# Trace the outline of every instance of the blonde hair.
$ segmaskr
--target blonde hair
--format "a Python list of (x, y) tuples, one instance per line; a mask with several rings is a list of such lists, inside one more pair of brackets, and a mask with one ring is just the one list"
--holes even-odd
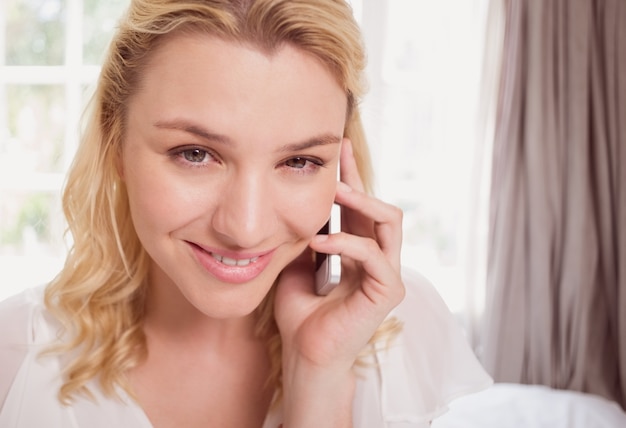
[[(228, 40), (248, 43), (269, 52), (289, 43), (315, 56), (331, 70), (346, 92), (349, 112), (344, 135), (351, 139), (359, 168), (367, 189), (372, 189), (372, 168), (357, 105), (364, 92), (363, 76), (365, 57), (359, 30), (349, 5), (343, 0), (133, 0), (112, 41), (91, 104), (84, 134), (68, 176), (63, 196), (63, 207), (74, 243), (61, 272), (46, 289), (45, 301), (48, 308), (67, 330), (69, 340), (56, 345), (51, 352), (72, 352), (74, 357), (65, 368), (65, 379), (58, 396), (67, 404), (77, 392), (91, 395), (85, 384), (93, 378), (98, 379), (105, 395), (114, 395), (117, 384), (132, 393), (123, 374), (140, 363), (147, 353), (142, 324), (149, 258), (140, 243), (132, 224), (125, 185), (118, 175), (116, 162), (124, 138), (128, 100), (135, 93), (150, 56), (165, 35), (178, 31), (190, 31), (213, 35)], [(273, 293), (271, 292), (258, 309), (259, 321), (258, 334), (266, 338), (273, 365), (271, 380), (280, 392), (280, 339), (273, 316)]]

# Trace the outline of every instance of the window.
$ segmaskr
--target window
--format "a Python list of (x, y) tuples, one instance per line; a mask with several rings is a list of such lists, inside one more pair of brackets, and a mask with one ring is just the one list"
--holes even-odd
[(99, 63), (119, 15), (127, 4), (127, 0), (5, 0), (0, 3), (0, 264), (1, 279), (0, 299), (24, 288), (48, 281), (60, 268), (67, 248), (62, 237), (65, 226), (60, 206), (59, 197), (65, 173), (77, 145), (79, 120), (99, 70)]
[(461, 313), (465, 309), (469, 279), (468, 240), (476, 225), (472, 218), (476, 182), (472, 179), (477, 151), (479, 100), (481, 84), (487, 0), (388, 0), (377, 2), (361, 1), (362, 25), (369, 53), (369, 74), (370, 92), (365, 101), (363, 117), (375, 165), (378, 197), (404, 209), (403, 265), (415, 268), (433, 282), (452, 311)]

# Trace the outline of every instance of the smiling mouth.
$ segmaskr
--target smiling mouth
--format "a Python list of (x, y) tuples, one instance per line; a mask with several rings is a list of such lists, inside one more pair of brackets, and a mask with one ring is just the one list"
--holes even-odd
[(195, 255), (197, 262), (210, 274), (214, 277), (223, 282), (233, 284), (241, 284), (253, 280), (263, 272), (268, 266), (273, 258), (274, 250), (263, 252), (240, 254), (233, 253), (228, 256), (219, 253), (217, 249), (209, 249), (192, 242), (186, 241), (191, 247)]
[(244, 259), (235, 259), (223, 256), (216, 253), (211, 252), (210, 255), (219, 262), (225, 265), (230, 266), (247, 266), (252, 263), (256, 262), (259, 258), (258, 256), (256, 257)]

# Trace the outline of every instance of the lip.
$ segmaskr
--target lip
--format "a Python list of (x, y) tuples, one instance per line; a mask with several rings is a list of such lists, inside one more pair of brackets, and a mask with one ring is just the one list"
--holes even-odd
[[(274, 250), (258, 253), (238, 253), (204, 247), (192, 242), (186, 241), (190, 247), (200, 265), (210, 274), (222, 282), (234, 284), (241, 284), (253, 280), (263, 272), (270, 262), (274, 253)], [(227, 264), (221, 262), (212, 255), (214, 253), (227, 258)], [(241, 264), (232, 264), (233, 261), (242, 261)], [(248, 263), (249, 259), (253, 260)]]

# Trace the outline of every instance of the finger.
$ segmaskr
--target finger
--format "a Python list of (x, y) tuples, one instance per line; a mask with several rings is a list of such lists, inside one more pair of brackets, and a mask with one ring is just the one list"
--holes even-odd
[(338, 183), (335, 201), (346, 208), (350, 209), (373, 222), (374, 237), (382, 251), (396, 269), (400, 269), (401, 250), (402, 240), (402, 221), (403, 215), (402, 210), (395, 206), (384, 202), (369, 195), (351, 188), (344, 183)]
[(341, 232), (337, 234), (329, 235), (318, 235), (311, 242), (311, 249), (332, 254), (340, 254), (359, 263), (371, 280), (363, 281), (363, 291), (371, 301), (378, 302), (382, 297), (395, 305), (404, 297), (404, 289), (399, 272), (385, 256), (376, 241), (371, 238), (361, 237)]
[(347, 184), (352, 188), (364, 192), (364, 187), (363, 182), (360, 174), (358, 168), (354, 155), (352, 143), (350, 139), (344, 138), (342, 143), (340, 159), (341, 167), (341, 181)]

